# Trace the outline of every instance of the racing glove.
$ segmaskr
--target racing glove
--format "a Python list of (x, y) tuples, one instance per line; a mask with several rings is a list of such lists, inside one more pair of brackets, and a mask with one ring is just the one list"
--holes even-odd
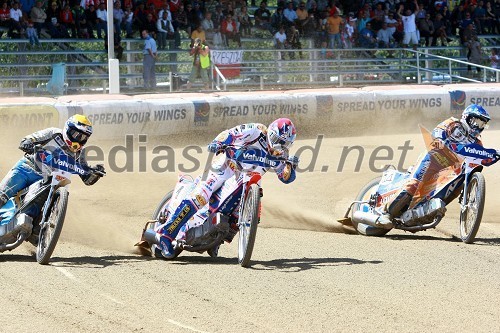
[(292, 166), (293, 170), (294, 169), (298, 166), (299, 160), (300, 159), (296, 156), (289, 156), (286, 161), (288, 163)]
[(209, 152), (217, 154), (223, 151), (224, 150), (224, 146), (218, 143), (213, 142), (209, 144), (207, 148)]
[(30, 154), (34, 153), (34, 149), (35, 145), (33, 141), (31, 139), (27, 138), (26, 138), (22, 140), (19, 146), (19, 149), (26, 153)]

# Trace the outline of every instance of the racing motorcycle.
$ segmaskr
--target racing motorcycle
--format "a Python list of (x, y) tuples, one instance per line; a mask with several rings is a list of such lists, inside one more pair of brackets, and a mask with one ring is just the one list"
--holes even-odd
[[(381, 177), (374, 179), (362, 188), (355, 200), (350, 205), (343, 219), (337, 220), (341, 223), (347, 225), (351, 224), (360, 234), (368, 236), (383, 236), (392, 229), (399, 229), (411, 232), (416, 232), (436, 227), (445, 216), (446, 206), (459, 196), (460, 210), (460, 237), (464, 243), (473, 243), (481, 222), (485, 200), (485, 179), (481, 172), (484, 165), (491, 165), (499, 160), (500, 154), (494, 149), (487, 149), (476, 143), (464, 145), (456, 145), (458, 155), (451, 152), (459, 163), (446, 166), (429, 180), (420, 184), (409, 206), (399, 217), (391, 217), (392, 225), (382, 227), (377, 221), (384, 212), (384, 206), (392, 200), (412, 177), (411, 167), (407, 172), (400, 172), (393, 167), (386, 168)], [(349, 218), (351, 208), (353, 212)]]
[[(189, 220), (173, 242), (176, 258), (183, 250), (202, 253), (206, 251), (211, 257), (217, 257), (220, 244), (230, 242), (236, 233), (239, 232), (238, 245), (238, 261), (241, 266), (249, 267), (261, 213), (261, 199), (264, 190), (260, 187), (261, 173), (257, 172), (258, 168), (275, 167), (286, 159), (269, 155), (262, 156), (259, 151), (244, 149), (232, 146), (226, 146), (224, 150), (226, 157), (230, 159), (228, 163), (235, 170), (235, 176), (230, 178), (217, 190), (212, 195), (209, 201)], [(167, 193), (158, 206), (152, 216), (152, 220), (148, 221), (143, 230), (141, 240), (136, 244), (144, 255), (155, 255), (155, 249), (158, 242), (157, 229), (168, 220), (170, 212), (173, 212), (182, 200), (189, 197), (200, 181), (201, 177), (194, 179), (187, 175), (181, 175), (173, 191)], [(252, 168), (240, 170), (232, 163), (252, 164)]]
[(40, 172), (43, 178), (22, 190), (8, 200), (6, 204), (0, 208), (0, 253), (12, 250), (21, 245), (25, 240), (36, 246), (36, 261), (41, 264), (47, 264), (55, 248), (63, 227), (69, 196), (68, 187), (71, 182), (70, 178), (74, 174), (83, 175), (88, 180), (92, 177), (103, 177), (105, 173), (101, 165), (94, 168), (80, 164), (61, 148), (66, 146), (61, 135), (57, 133), (50, 141), (43, 145), (36, 145), (34, 149), (33, 158), (35, 169)]

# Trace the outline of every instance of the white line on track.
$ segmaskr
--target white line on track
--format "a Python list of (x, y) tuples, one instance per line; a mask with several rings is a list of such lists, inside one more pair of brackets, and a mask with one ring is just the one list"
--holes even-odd
[(199, 330), (190, 326), (180, 323), (171, 319), (166, 320), (170, 323), (183, 328), (196, 332), (201, 333), (207, 333), (209, 332)]
[[(57, 266), (57, 264), (52, 264), (52, 265), (55, 269), (59, 271), (68, 278), (84, 286), (88, 289), (90, 290), (94, 290), (96, 289), (80, 280), (68, 271), (62, 267)], [(99, 293), (98, 294), (107, 299), (113, 302), (118, 304), (123, 305), (124, 303), (106, 294), (97, 292)]]

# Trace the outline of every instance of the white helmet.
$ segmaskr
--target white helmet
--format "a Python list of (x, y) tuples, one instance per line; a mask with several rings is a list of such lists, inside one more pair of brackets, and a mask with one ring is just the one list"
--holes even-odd
[(488, 122), (491, 118), (488, 113), (481, 105), (475, 104), (471, 104), (463, 111), (461, 121), (464, 127), (467, 131), (469, 135), (475, 138), (479, 136), (486, 126)]

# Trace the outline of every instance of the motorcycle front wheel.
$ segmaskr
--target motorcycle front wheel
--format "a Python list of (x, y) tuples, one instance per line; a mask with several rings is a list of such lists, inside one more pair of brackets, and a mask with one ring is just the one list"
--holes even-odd
[(247, 267), (249, 266), (252, 253), (256, 237), (256, 234), (259, 221), (260, 197), (260, 192), (258, 184), (252, 184), (249, 189), (243, 204), (242, 216), (240, 216), (239, 227), (238, 259), (239, 263), (242, 267)]
[(460, 236), (463, 242), (468, 244), (473, 243), (481, 222), (485, 201), (485, 180), (483, 175), (476, 171), (471, 177), (470, 182), (469, 180), (466, 196), (467, 207), (460, 213)]
[(44, 265), (48, 263), (59, 239), (63, 226), (67, 208), (69, 193), (67, 189), (62, 186), (55, 191), (52, 203), (49, 209), (49, 214), (47, 222), (41, 226), (37, 248), (36, 257), (38, 263)]
[[(382, 236), (386, 234), (391, 230), (376, 227), (361, 223), (357, 223), (354, 221), (351, 222), (355, 230), (360, 234), (367, 236)], [(382, 178), (378, 177), (368, 183), (361, 189), (356, 198), (355, 201), (369, 201), (370, 197), (375, 191)], [(361, 204), (356, 202), (352, 207), (351, 214), (354, 214), (354, 212), (359, 210), (368, 212), (374, 208), (369, 205), (365, 203)]]

